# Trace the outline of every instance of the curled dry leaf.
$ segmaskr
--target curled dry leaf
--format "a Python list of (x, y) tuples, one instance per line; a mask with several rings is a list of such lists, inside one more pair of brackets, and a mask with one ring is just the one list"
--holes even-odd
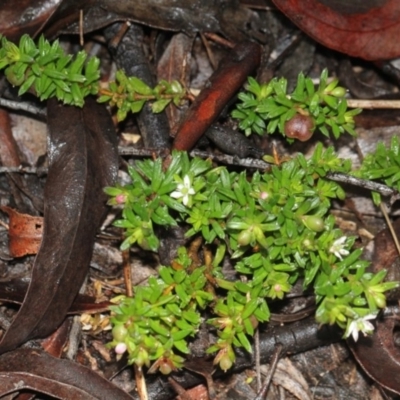
[(79, 11), (83, 10), (83, 31), (87, 33), (109, 25), (114, 22), (128, 20), (164, 30), (185, 32), (189, 34), (206, 31), (215, 32), (221, 32), (231, 40), (239, 41), (245, 39), (245, 33), (248, 29), (247, 25), (250, 21), (253, 14), (249, 9), (242, 5), (236, 0), (223, 1), (209, 0), (196, 1), (190, 0), (135, 0), (133, 4), (132, 0), (87, 0), (83, 2), (79, 0), (63, 0), (45, 26), (46, 37), (54, 36), (60, 33), (80, 33)]
[(43, 218), (20, 213), (9, 207), (3, 205), (0, 209), (9, 215), (9, 229), (8, 233), (9, 241), (9, 252), (12, 257), (21, 257), (26, 255), (35, 254), (38, 252), (42, 238), (43, 226)]
[(392, 39), (399, 36), (400, 30), (400, 3), (396, 0), (367, 0), (359, 1), (337, 0), (272, 0), (277, 7), (305, 32), (317, 41), (330, 48), (353, 56), (371, 60), (378, 60), (391, 59), (400, 56), (400, 41)]
[(102, 187), (113, 185), (118, 167), (114, 126), (106, 108), (99, 104), (94, 99), (88, 98), (83, 109), (69, 106), (63, 106), (53, 99), (48, 102), (49, 152), (49, 170), (45, 188), (44, 229), (42, 242), (34, 263), (31, 282), (23, 304), (0, 344), (0, 354), (10, 350), (33, 338), (44, 337), (51, 333), (62, 323), (82, 284), (88, 271), (96, 232), (105, 213), (106, 207), (106, 198)]
[(43, 351), (35, 349), (19, 349), (0, 356), (0, 396), (1, 396), (25, 389), (33, 390), (63, 400), (97, 400), (109, 399), (118, 400), (132, 400), (131, 396), (102, 377), (95, 372), (74, 362), (68, 360), (55, 358)]
[(63, 1), (61, 0), (34, 0), (19, 0), (18, 2), (10, 1), (2, 1), (0, 5), (0, 28), (1, 34), (5, 36), (10, 40), (18, 40), (22, 34), (27, 33), (31, 35), (35, 34)]

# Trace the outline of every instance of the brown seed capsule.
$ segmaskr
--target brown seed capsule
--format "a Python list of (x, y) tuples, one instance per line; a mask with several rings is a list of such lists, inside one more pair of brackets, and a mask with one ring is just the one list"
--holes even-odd
[(312, 136), (315, 128), (315, 124), (313, 118), (309, 116), (297, 114), (286, 122), (284, 126), (284, 133), (286, 137), (295, 139), (299, 140), (303, 142), (309, 140)]

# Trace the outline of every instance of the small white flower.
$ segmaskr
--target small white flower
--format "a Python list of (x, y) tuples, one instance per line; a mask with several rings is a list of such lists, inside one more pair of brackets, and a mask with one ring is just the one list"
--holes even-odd
[(176, 190), (170, 194), (170, 196), (177, 199), (182, 198), (182, 201), (185, 206), (187, 206), (189, 202), (190, 196), (194, 195), (196, 191), (192, 188), (191, 183), (190, 177), (186, 174), (183, 179), (183, 183), (179, 183)]
[(361, 332), (365, 335), (373, 333), (374, 327), (373, 325), (369, 320), (375, 319), (377, 315), (375, 314), (369, 314), (364, 317), (351, 321), (346, 330), (345, 335), (346, 338), (352, 336), (355, 342), (357, 341), (359, 336), (359, 332)]
[(349, 255), (349, 250), (345, 249), (346, 242), (347, 238), (346, 236), (342, 236), (333, 242), (332, 246), (330, 247), (329, 252), (333, 254), (342, 261), (342, 256), (346, 256)]

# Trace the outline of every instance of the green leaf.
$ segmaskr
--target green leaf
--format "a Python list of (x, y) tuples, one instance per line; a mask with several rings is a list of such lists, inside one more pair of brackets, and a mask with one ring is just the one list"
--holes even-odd
[(103, 95), (97, 98), (97, 102), (102, 103), (104, 103), (110, 101), (111, 97), (107, 95)]
[(170, 269), (166, 267), (161, 267), (158, 272), (163, 280), (167, 285), (171, 285), (174, 284), (174, 280), (172, 275)]
[(129, 82), (132, 86), (134, 91), (139, 94), (144, 95), (151, 95), (152, 93), (152, 89), (144, 82), (140, 79), (136, 77), (132, 76), (134, 77), (129, 77)]
[(150, 328), (156, 333), (168, 338), (169, 336), (170, 338), (170, 333), (168, 329), (161, 325), (159, 321), (155, 320), (149, 320)]
[(173, 345), (180, 351), (185, 354), (189, 354), (190, 352), (189, 348), (188, 348), (187, 344), (184, 340), (180, 340), (178, 341), (174, 341)]
[(20, 96), (27, 92), (30, 89), (34, 82), (36, 78), (34, 75), (31, 75), (21, 86), (18, 92), (19, 97)]
[(145, 103), (145, 100), (137, 100), (139, 101), (134, 101), (130, 103), (130, 111), (133, 113), (137, 113), (141, 111)]
[(161, 99), (156, 101), (151, 104), (152, 111), (155, 113), (159, 113), (163, 111), (168, 105), (171, 101), (171, 99)]
[(241, 345), (244, 347), (247, 352), (252, 353), (252, 347), (248, 339), (246, 334), (243, 332), (241, 332), (236, 335), (238, 339), (239, 340)]
[(246, 304), (242, 312), (242, 319), (246, 319), (250, 317), (258, 306), (259, 302), (257, 298), (253, 298)]
[(251, 323), (250, 319), (244, 319), (243, 322), (244, 327), (245, 331), (245, 333), (251, 336), (254, 336), (254, 328), (252, 322)]
[(66, 79), (66, 75), (65, 74), (54, 69), (49, 67), (45, 68), (43, 71), (44, 75), (45, 74), (49, 77), (53, 79), (61, 80), (62, 81)]

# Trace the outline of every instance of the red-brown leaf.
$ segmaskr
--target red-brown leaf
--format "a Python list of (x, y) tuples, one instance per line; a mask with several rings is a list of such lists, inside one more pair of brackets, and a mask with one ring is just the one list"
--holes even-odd
[(261, 48), (258, 44), (251, 42), (244, 42), (236, 45), (222, 61), (220, 66), (210, 78), (210, 84), (202, 90), (187, 112), (185, 118), (182, 122), (179, 127), (173, 143), (173, 149), (184, 151), (190, 151), (204, 133), (218, 117), (223, 109), (231, 98), (239, 89), (248, 77), (259, 65), (261, 58)]
[(353, 56), (369, 60), (379, 60), (390, 59), (400, 56), (400, 41), (395, 39), (400, 36), (400, 2), (396, 0), (367, 0), (355, 2), (347, 0), (273, 0), (276, 6), (306, 33), (317, 41), (330, 48)]
[(9, 252), (12, 257), (21, 257), (30, 254), (36, 254), (39, 249), (42, 237), (43, 225), (43, 218), (20, 213), (9, 207), (3, 205), (0, 209), (8, 214), (9, 218), (9, 229), (8, 233), (9, 241)]

